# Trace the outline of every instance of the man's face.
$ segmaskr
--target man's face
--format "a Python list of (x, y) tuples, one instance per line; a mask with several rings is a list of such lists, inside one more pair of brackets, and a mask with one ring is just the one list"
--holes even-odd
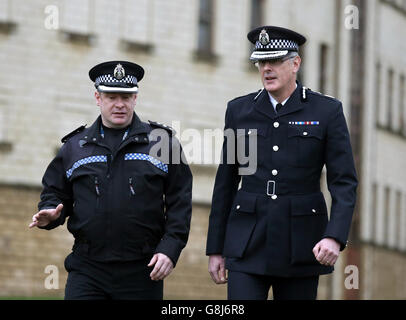
[(100, 106), (102, 121), (105, 126), (111, 128), (123, 128), (127, 126), (131, 123), (132, 119), (137, 96), (136, 94), (122, 93), (111, 93), (95, 92), (95, 96), (98, 106)]
[(296, 78), (296, 74), (298, 71), (300, 66), (301, 60), (299, 56), (296, 57), (284, 59), (263, 60), (258, 62), (258, 66), (261, 76), (262, 81), (265, 89), (272, 94), (272, 93), (277, 94), (282, 93), (284, 89), (289, 87), (295, 84)]

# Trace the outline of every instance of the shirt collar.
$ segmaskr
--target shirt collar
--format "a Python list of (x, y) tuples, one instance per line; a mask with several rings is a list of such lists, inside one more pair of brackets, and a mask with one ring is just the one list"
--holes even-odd
[[(278, 101), (267, 91), (270, 101), (272, 104), (275, 110), (276, 110), (276, 106), (278, 103)], [(285, 105), (285, 104), (290, 97), (290, 96), (284, 100), (281, 104), (283, 105), (281, 106)], [(296, 85), (295, 89), (295, 91), (297, 87), (297, 83), (294, 84)]]

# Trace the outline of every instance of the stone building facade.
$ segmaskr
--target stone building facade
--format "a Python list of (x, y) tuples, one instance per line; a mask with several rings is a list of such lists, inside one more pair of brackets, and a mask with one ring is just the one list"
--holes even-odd
[[(28, 230), (28, 225), (38, 203), (43, 172), (61, 144), (60, 138), (80, 125), (93, 122), (98, 112), (93, 96), (94, 88), (87, 75), (88, 70), (98, 62), (116, 59), (135, 61), (145, 68), (146, 74), (141, 83), (136, 110), (143, 120), (151, 119), (174, 126), (188, 154), (194, 176), (193, 197), (194, 206), (190, 239), (173, 273), (165, 283), (165, 298), (170, 299), (226, 299), (226, 287), (214, 285), (207, 271), (205, 241), (211, 197), (221, 141), (217, 138), (222, 129), (227, 100), (262, 88), (256, 69), (248, 61), (250, 46), (245, 34), (253, 27), (264, 24), (279, 25), (294, 29), (304, 34), (309, 40), (302, 50), (303, 64), (299, 78), (307, 87), (339, 98), (343, 103), (351, 134), (360, 182), (359, 199), (349, 245), (339, 258), (334, 274), (321, 277), (318, 299), (402, 299), (406, 298), (406, 222), (406, 177), (403, 169), (406, 152), (406, 126), (405, 81), (406, 69), (405, 42), (399, 41), (406, 26), (406, 1), (358, 0), (132, 0), (113, 1), (103, 0), (0, 0), (0, 297), (62, 297), (66, 278), (63, 261), (71, 249), (73, 239), (64, 226), (52, 231)], [(58, 281), (47, 288), (47, 277), (53, 274), (49, 266), (55, 266), (59, 272)], [(349, 276), (353, 285), (357, 274), (349, 272), (348, 266), (355, 266), (359, 276), (359, 288), (348, 288)]]

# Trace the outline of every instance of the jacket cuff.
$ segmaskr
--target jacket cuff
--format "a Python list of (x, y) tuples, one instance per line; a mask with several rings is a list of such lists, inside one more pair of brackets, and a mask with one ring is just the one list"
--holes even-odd
[(45, 226), (40, 227), (39, 225), (38, 228), (42, 229), (49, 230), (53, 229), (57, 227), (62, 224), (61, 223), (60, 218), (55, 219), (57, 220), (52, 221)]
[[(56, 219), (53, 221), (52, 221), (45, 226), (40, 227), (40, 226), (37, 227), (40, 229), (50, 230), (55, 228), (62, 224), (64, 220), (63, 221), (63, 217), (62, 219), (63, 212), (61, 212), (60, 216)], [(38, 211), (49, 209), (55, 209), (55, 207), (48, 207), (50, 208), (44, 207), (46, 208), (42, 208)]]
[(176, 239), (163, 238), (156, 248), (155, 253), (160, 253), (164, 254), (170, 258), (173, 263), (174, 267), (175, 267), (181, 252), (183, 248), (183, 244), (182, 246)]
[(340, 251), (342, 251), (347, 247), (348, 241), (344, 241), (337, 238), (338, 237), (328, 235), (324, 235), (323, 238), (331, 238), (338, 242), (340, 245)]

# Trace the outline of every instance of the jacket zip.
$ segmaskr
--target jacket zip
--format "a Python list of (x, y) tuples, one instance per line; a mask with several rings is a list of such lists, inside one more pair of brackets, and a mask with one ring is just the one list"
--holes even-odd
[(100, 195), (99, 182), (98, 177), (95, 177), (94, 184), (95, 182), (95, 190), (98, 198)]
[(135, 195), (135, 191), (133, 185), (133, 180), (130, 176), (129, 181), (129, 183), (130, 191), (133, 196)]
[(108, 154), (107, 157), (107, 178), (110, 178), (111, 174), (111, 168), (113, 159), (113, 155), (112, 154)]

